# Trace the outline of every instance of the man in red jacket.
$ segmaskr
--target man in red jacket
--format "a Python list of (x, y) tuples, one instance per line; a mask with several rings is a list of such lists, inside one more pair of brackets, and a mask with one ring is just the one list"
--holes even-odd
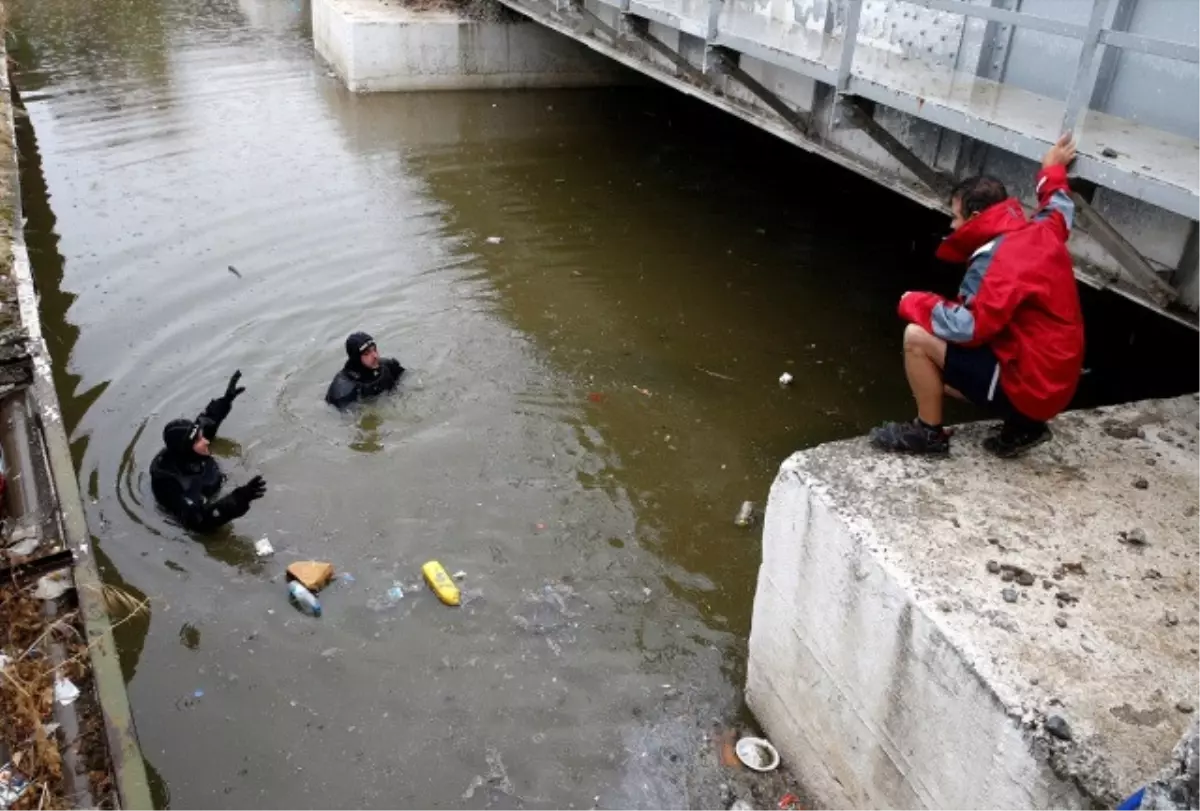
[(1002, 457), (1015, 456), (1051, 438), (1046, 422), (1066, 408), (1075, 392), (1081, 374), (1084, 349), (1084, 330), (1072, 262), (1066, 246), (1074, 214), (1065, 167), (1074, 159), (1075, 147), (1070, 134), (1063, 136), (1045, 155), (1037, 180), (1038, 212), (1027, 221), (1019, 203), (996, 178), (974, 177), (959, 184), (952, 194), (953, 230), (937, 250), (938, 259), (968, 265), (956, 300), (951, 301), (931, 292), (907, 292), (900, 298), (899, 315), (909, 322), (904, 334), (905, 373), (917, 403), (918, 417), (912, 422), (890, 423), (871, 431), (871, 443), (884, 450), (924, 454), (948, 454), (949, 436), (942, 427), (944, 393), (986, 407), (1004, 419), (1000, 431), (984, 440), (985, 448)]

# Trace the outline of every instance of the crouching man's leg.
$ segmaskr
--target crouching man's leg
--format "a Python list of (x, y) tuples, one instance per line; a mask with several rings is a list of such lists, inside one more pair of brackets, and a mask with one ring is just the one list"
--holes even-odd
[(904, 334), (904, 350), (905, 372), (917, 406), (918, 418), (910, 422), (893, 422), (871, 430), (870, 441), (874, 446), (883, 450), (921, 454), (946, 455), (949, 451), (949, 438), (942, 426), (945, 385), (943, 375), (947, 344), (918, 325), (908, 324)]

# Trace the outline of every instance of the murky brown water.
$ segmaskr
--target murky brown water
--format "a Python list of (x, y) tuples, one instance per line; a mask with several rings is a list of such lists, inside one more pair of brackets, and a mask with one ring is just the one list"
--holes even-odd
[[(93, 531), (110, 579), (152, 598), (150, 619), (118, 629), (141, 743), (173, 806), (698, 806), (718, 802), (707, 757), (711, 724), (737, 719), (759, 540), (730, 522), (742, 500), (762, 501), (779, 462), (790, 452), (908, 412), (892, 308), (933, 234), (932, 222), (862, 181), (805, 161), (801, 153), (658, 89), (354, 97), (313, 59), (304, 5), (284, 0), (16, 0), (20, 84), (37, 142), (24, 135), (26, 207), (45, 323)], [(235, 482), (261, 471), (272, 489), (233, 530), (201, 544), (170, 527), (154, 509), (145, 472), (167, 419), (195, 414), (238, 367), (248, 388), (225, 425), (220, 455)], [(343, 417), (321, 402), (348, 332), (364, 327), (412, 370), (400, 395)], [(287, 605), (280, 569), (295, 557), (326, 558), (356, 579), (326, 590), (324, 619), (305, 619)], [(466, 572), (473, 603), (452, 611), (418, 588), (392, 609), (378, 603), (394, 580), (414, 585), (429, 558)], [(254, 561), (250, 543), (267, 534), (279, 551), (265, 566)], [(775, 381), (785, 369), (798, 381), (785, 391)]]

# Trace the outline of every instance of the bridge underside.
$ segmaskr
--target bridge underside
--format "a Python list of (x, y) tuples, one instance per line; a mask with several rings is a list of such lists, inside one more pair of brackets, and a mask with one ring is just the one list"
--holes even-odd
[[(1197, 137), (1197, 8), (1170, 0), (1023, 0), (1021, 14), (1008, 9), (1016, 0), (992, 0), (990, 5), (934, 0), (501, 0), (506, 6), (633, 69), (738, 116), (801, 147), (869, 177), (931, 208), (946, 209), (946, 192), (955, 179), (980, 172), (996, 175), (1024, 200), (1032, 201), (1035, 163), (1062, 131), (1076, 132), (1080, 154), (1072, 170), (1081, 215), (1071, 246), (1082, 282), (1109, 289), (1188, 324), (1196, 326), (1200, 147)], [(1155, 39), (1135, 30), (1152, 24), (1192, 43)], [(1041, 5), (1047, 17), (1023, 13)], [(1059, 20), (1070, 12), (1083, 21)]]

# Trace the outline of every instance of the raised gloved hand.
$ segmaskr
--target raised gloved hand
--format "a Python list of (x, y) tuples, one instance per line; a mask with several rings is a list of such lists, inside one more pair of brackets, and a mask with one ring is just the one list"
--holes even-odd
[(260, 475), (256, 475), (247, 483), (235, 489), (236, 496), (246, 504), (263, 497), (266, 492), (266, 483), (264, 478)]
[(246, 389), (238, 384), (242, 374), (238, 369), (231, 377), (228, 383), (223, 398), (231, 405), (236, 397), (243, 393)]

